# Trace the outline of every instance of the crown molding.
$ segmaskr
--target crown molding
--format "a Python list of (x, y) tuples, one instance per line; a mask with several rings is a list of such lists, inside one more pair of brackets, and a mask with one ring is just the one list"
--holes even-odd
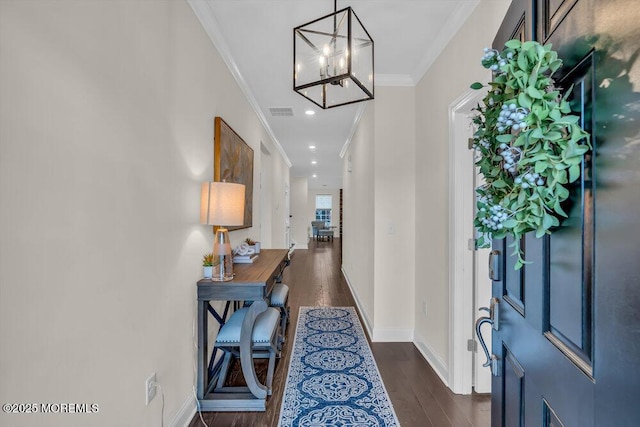
[(230, 50), (220, 30), (220, 28), (207, 0), (187, 0), (188, 3), (215, 47), (218, 51), (255, 113), (289, 168), (291, 168), (292, 164), (268, 123), (257, 101), (250, 90), (231, 55)]
[(376, 86), (399, 87), (412, 87), (416, 85), (416, 83), (413, 79), (411, 75), (405, 74), (375, 74), (375, 80)]
[(351, 128), (349, 136), (345, 142), (340, 152), (340, 158), (343, 159), (351, 143), (353, 137), (358, 127), (360, 121), (366, 109), (368, 102), (362, 102), (359, 106), (354, 118)]

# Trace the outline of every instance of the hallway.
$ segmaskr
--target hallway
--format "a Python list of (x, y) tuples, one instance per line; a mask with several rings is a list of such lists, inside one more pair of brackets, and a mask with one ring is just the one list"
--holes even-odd
[[(440, 380), (412, 343), (372, 343), (371, 347), (387, 390), (390, 396), (400, 423), (404, 427), (441, 427), (445, 426), (462, 427), (488, 427), (490, 423), (490, 397), (486, 395), (461, 396), (453, 394)], [(287, 331), (287, 339), (282, 359), (278, 361), (274, 378), (273, 394), (267, 402), (267, 412), (219, 413), (210, 412), (201, 414), (209, 427), (273, 427), (277, 425), (289, 358), (300, 306), (355, 306), (355, 302), (340, 270), (340, 241), (331, 242), (320, 242), (310, 241), (308, 250), (295, 250), (290, 267), (286, 269), (283, 282), (290, 285), (291, 322)], [(188, 427), (203, 426), (197, 413)], [(264, 368), (258, 371), (264, 375)]]

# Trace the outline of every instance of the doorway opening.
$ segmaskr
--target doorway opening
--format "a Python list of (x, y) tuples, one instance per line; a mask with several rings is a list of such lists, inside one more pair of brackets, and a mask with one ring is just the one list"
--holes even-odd
[(260, 231), (260, 237), (263, 247), (272, 247), (272, 216), (274, 202), (273, 197), (274, 192), (272, 186), (271, 168), (264, 165), (271, 165), (271, 153), (261, 140), (260, 145)]

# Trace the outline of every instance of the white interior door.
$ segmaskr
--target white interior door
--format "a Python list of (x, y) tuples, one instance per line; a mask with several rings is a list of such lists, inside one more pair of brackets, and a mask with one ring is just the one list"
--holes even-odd
[[(454, 393), (469, 394), (474, 390), (480, 393), (491, 393), (491, 379), (490, 370), (482, 366), (484, 353), (477, 342), (475, 334), (475, 320), (487, 313), (477, 310), (489, 305), (491, 297), (491, 282), (488, 278), (488, 258), (489, 250), (476, 250), (474, 246), (475, 231), (473, 224), (476, 209), (475, 190), (478, 179), (473, 152), (469, 147), (469, 141), (474, 131), (471, 125), (473, 109), (483, 96), (479, 91), (469, 91), (450, 105), (450, 208), (452, 216), (449, 229), (450, 233), (450, 332), (451, 336), (449, 360), (451, 368), (449, 375), (449, 386)], [(473, 352), (469, 344), (475, 341), (477, 349)]]
[[(487, 313), (478, 311), (480, 307), (489, 307), (491, 296), (491, 281), (489, 280), (488, 261), (491, 250), (489, 247), (485, 249), (478, 249), (475, 254), (474, 284), (475, 292), (475, 312), (476, 318)], [(478, 342), (474, 354), (474, 380), (473, 378), (474, 390), (478, 393), (491, 393), (491, 370), (487, 367), (481, 365), (486, 362), (484, 354)], [(488, 347), (491, 348), (491, 326), (485, 325), (482, 330), (484, 339)]]
[(284, 240), (285, 242), (285, 246), (287, 249), (291, 247), (291, 231), (290, 208), (290, 188), (288, 183), (285, 183), (285, 213), (284, 211), (285, 219), (285, 226), (284, 228), (285, 232), (285, 236)]
[[(480, 307), (489, 307), (492, 293), (492, 283), (489, 277), (489, 271), (488, 264), (491, 248), (485, 248), (483, 249), (477, 249), (474, 254), (474, 320), (483, 315), (487, 315), (486, 311), (480, 311)], [(486, 362), (484, 354), (477, 342), (474, 354), (474, 366), (473, 370), (474, 374), (473, 383), (474, 390), (478, 393), (491, 393), (491, 372), (489, 368), (481, 366)], [(478, 173), (478, 168), (474, 165), (473, 196), (474, 204), (473, 216), (475, 216), (476, 197), (475, 188), (483, 183), (483, 179), (482, 175)], [(483, 336), (488, 348), (491, 348), (491, 328), (486, 323), (483, 327)]]

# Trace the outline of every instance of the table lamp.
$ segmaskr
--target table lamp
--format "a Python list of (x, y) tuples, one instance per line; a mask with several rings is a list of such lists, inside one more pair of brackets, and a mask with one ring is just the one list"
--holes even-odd
[(217, 226), (213, 249), (214, 260), (212, 281), (228, 281), (233, 279), (233, 260), (230, 240), (226, 226), (236, 226), (243, 225), (244, 221), (245, 189), (245, 185), (225, 182), (206, 182), (201, 185), (201, 211), (200, 220), (201, 224)]

